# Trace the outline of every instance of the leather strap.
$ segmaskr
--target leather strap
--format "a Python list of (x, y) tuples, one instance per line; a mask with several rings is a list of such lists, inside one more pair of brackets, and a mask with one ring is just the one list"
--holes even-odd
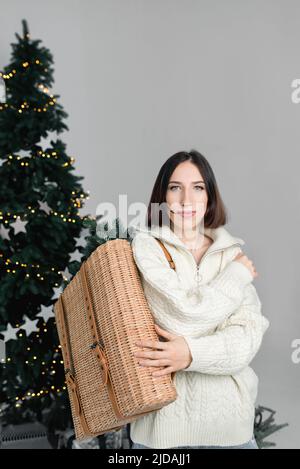
[(176, 267), (174, 262), (169, 252), (164, 245), (160, 239), (156, 238), (155, 238), (158, 242), (162, 248), (167, 259), (169, 263), (170, 267), (176, 271)]
[(66, 381), (70, 388), (73, 396), (73, 401), (75, 408), (75, 414), (80, 420), (81, 425), (83, 430), (86, 434), (90, 434), (91, 432), (87, 424), (87, 422), (83, 412), (83, 409), (81, 404), (78, 386), (76, 380), (71, 357), (69, 340), (68, 339), (63, 303), (62, 294), (61, 294), (58, 300), (58, 319), (61, 325), (61, 345), (63, 349), (64, 355), (65, 371), (66, 377)]
[[(164, 245), (160, 239), (156, 238), (155, 238), (158, 242), (162, 248), (167, 259), (171, 268), (175, 271), (176, 271), (176, 267), (174, 262), (169, 252)], [(173, 382), (174, 377), (176, 372), (171, 372), (171, 379)]]

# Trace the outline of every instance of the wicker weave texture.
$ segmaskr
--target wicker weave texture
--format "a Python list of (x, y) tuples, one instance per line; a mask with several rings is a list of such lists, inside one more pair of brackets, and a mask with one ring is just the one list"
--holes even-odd
[[(141, 367), (133, 353), (141, 349), (134, 344), (139, 340), (159, 340), (154, 327), (154, 320), (145, 297), (139, 273), (134, 260), (130, 243), (124, 239), (114, 239), (100, 245), (85, 262), (61, 295), (61, 309), (58, 300), (54, 306), (57, 327), (65, 366), (69, 363), (70, 372), (64, 369), (73, 376), (74, 383), (67, 379), (67, 384), (76, 436), (79, 439), (102, 434), (165, 406), (174, 401), (178, 395), (173, 380), (175, 374), (152, 378), (150, 367)], [(107, 363), (107, 368), (99, 363), (99, 354), (96, 348), (91, 348), (98, 336), (103, 346), (102, 351)], [(93, 313), (95, 318), (96, 334), (91, 324)], [(83, 268), (89, 293), (84, 289)], [(92, 311), (88, 308), (88, 295)], [(84, 418), (87, 426), (82, 424)], [(116, 404), (119, 411), (116, 415)]]

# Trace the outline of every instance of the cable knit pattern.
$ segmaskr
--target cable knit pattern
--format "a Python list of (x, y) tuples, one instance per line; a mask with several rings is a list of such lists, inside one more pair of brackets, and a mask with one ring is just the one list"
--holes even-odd
[[(269, 322), (261, 313), (261, 303), (252, 282), (252, 274), (242, 263), (233, 260), (244, 241), (234, 237), (223, 227), (215, 229), (205, 229), (204, 233), (212, 238), (213, 242), (204, 255), (199, 266), (199, 271), (202, 282), (197, 281), (197, 267), (194, 258), (179, 238), (165, 225), (158, 230), (138, 227), (133, 237), (132, 246), (133, 255), (140, 274), (146, 298), (156, 323), (166, 330), (184, 337), (191, 351), (192, 361), (188, 368), (176, 372), (174, 381), (178, 395), (176, 401), (131, 423), (130, 428), (130, 436), (133, 441), (155, 448), (164, 448), (187, 445), (236, 445), (244, 443), (252, 438), (257, 394), (258, 378), (249, 365), (258, 351)], [(176, 272), (170, 267), (161, 247), (154, 237), (161, 238), (176, 264)], [(217, 268), (220, 250), (224, 253), (225, 261), (219, 273)]]

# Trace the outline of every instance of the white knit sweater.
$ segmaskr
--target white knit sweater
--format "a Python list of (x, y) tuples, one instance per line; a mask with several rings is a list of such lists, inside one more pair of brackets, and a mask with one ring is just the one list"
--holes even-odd
[[(241, 263), (233, 260), (245, 243), (242, 239), (231, 236), (225, 228), (204, 229), (204, 233), (212, 238), (213, 242), (202, 258), (198, 267), (192, 254), (170, 228), (165, 225), (160, 228), (132, 227), (132, 248), (135, 261), (139, 270), (146, 298), (156, 323), (164, 329), (185, 338), (191, 351), (192, 361), (188, 368), (176, 372), (174, 380), (178, 396), (174, 402), (135, 421), (130, 424), (130, 436), (133, 441), (154, 448), (166, 448), (178, 446), (212, 445), (227, 446), (242, 444), (251, 439), (254, 427), (255, 405), (258, 388), (258, 377), (249, 365), (259, 349), (263, 336), (269, 325), (269, 320), (261, 314), (261, 303), (252, 282), (253, 278), (249, 270)], [(170, 266), (161, 247), (154, 237), (159, 237), (170, 253), (176, 265), (176, 273)]]

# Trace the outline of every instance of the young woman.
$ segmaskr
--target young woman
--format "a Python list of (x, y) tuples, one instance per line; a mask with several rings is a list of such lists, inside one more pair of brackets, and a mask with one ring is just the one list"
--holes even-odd
[[(269, 322), (261, 313), (261, 304), (252, 281), (258, 275), (252, 261), (243, 253), (240, 246), (246, 243), (242, 239), (232, 236), (224, 226), (228, 219), (212, 169), (205, 157), (195, 150), (173, 154), (163, 165), (155, 182), (148, 209), (146, 226), (134, 227), (132, 246), (134, 258), (140, 273), (146, 298), (155, 320), (157, 333), (164, 339), (155, 342), (143, 341), (137, 344), (139, 350), (135, 355), (141, 366), (149, 366), (154, 377), (174, 372), (174, 382), (178, 396), (174, 402), (135, 421), (130, 424), (130, 436), (133, 442), (133, 448), (258, 448), (253, 434), (258, 381), (258, 377), (249, 365), (258, 351)], [(161, 246), (156, 238), (160, 240), (171, 255), (176, 269), (172, 269)]]

